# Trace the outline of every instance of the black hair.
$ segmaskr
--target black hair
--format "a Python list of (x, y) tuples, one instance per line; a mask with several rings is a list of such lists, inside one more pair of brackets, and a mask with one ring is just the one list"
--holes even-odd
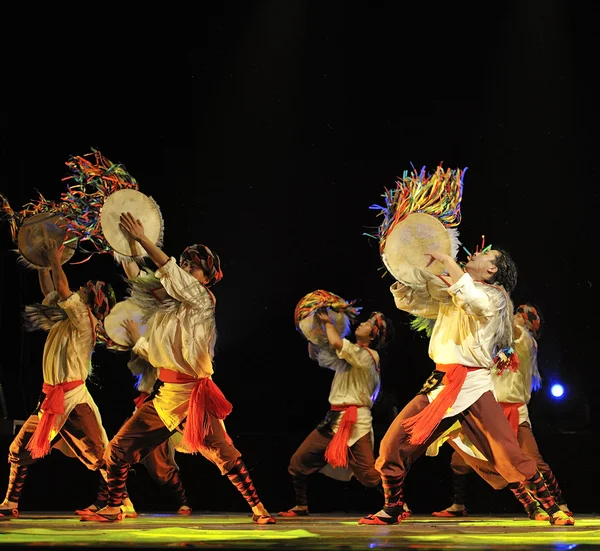
[(505, 289), (508, 294), (511, 294), (517, 283), (517, 268), (516, 264), (508, 252), (500, 248), (492, 249), (498, 252), (493, 262), (497, 269), (497, 270), (488, 281), (488, 283), (501, 286)]

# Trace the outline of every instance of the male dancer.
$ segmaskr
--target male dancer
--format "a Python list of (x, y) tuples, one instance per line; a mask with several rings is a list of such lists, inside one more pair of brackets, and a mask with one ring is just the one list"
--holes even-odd
[(374, 467), (372, 416), (371, 409), (380, 389), (379, 350), (385, 347), (393, 336), (392, 322), (380, 312), (373, 312), (368, 320), (358, 325), (355, 331), (356, 344), (341, 338), (326, 311), (317, 311), (315, 315), (323, 324), (328, 341), (333, 351), (326, 348), (319, 349), (309, 342), (309, 356), (321, 365), (335, 371), (329, 396), (331, 408), (323, 422), (309, 434), (291, 458), (288, 470), (291, 476), (297, 502), (293, 508), (278, 514), (283, 517), (297, 517), (308, 516), (307, 477), (328, 465), (345, 468), (349, 467), (360, 483), (369, 488), (381, 487), (381, 477)]
[[(516, 311), (513, 325), (515, 338), (513, 346), (519, 361), (518, 369), (501, 371), (497, 369), (492, 369), (492, 378), (496, 397), (512, 427), (522, 450), (536, 460), (538, 470), (542, 474), (550, 492), (558, 505), (567, 515), (572, 516), (558, 483), (551, 469), (540, 454), (531, 426), (528, 409), (532, 391), (538, 390), (541, 386), (541, 379), (538, 368), (538, 343), (542, 329), (542, 319), (537, 308), (528, 303), (520, 305)], [(474, 470), (496, 489), (508, 486), (524, 508), (529, 518), (533, 520), (548, 520), (548, 514), (520, 482), (508, 483), (488, 466), (481, 469), (481, 463), (472, 459), (459, 448), (455, 448), (451, 458), (451, 464), (454, 501), (450, 507), (432, 514), (437, 517), (459, 517), (468, 516), (466, 505), (466, 495), (467, 475)]]
[(438, 260), (444, 264), (447, 276), (435, 276), (424, 270), (415, 269), (410, 281), (395, 283), (390, 287), (397, 307), (414, 315), (435, 320), (429, 345), (429, 355), (436, 365), (436, 369), (418, 395), (405, 406), (383, 437), (375, 467), (382, 476), (385, 500), (383, 509), (359, 520), (359, 524), (397, 524), (402, 513), (404, 480), (411, 464), (459, 418), (463, 430), (470, 440), (497, 471), (509, 482), (522, 482), (548, 512), (551, 524), (572, 525), (575, 521), (562, 511), (552, 497), (534, 460), (521, 450), (511, 426), (494, 397), (490, 371), (494, 364), (494, 351), (508, 348), (513, 341), (512, 324), (512, 304), (508, 295), (516, 284), (516, 266), (508, 254), (499, 248), (473, 254), (463, 270), (449, 254), (430, 252), (431, 261)]
[(68, 280), (61, 264), (61, 250), (56, 242), (50, 241), (46, 246), (45, 252), (50, 265), (50, 272), (46, 269), (39, 270), (40, 287), (44, 295), (43, 303), (26, 307), (25, 320), (29, 329), (44, 329), (48, 331), (43, 353), (43, 389), (36, 409), (23, 425), (9, 448), (10, 475), (5, 498), (0, 505), (0, 516), (19, 516), (18, 504), (29, 466), (45, 456), (55, 447), (63, 450), (71, 456), (75, 456), (90, 470), (99, 470), (106, 477), (104, 454), (108, 441), (97, 406), (87, 389), (85, 382), (92, 368), (91, 357), (96, 340), (96, 326), (109, 312), (115, 302), (113, 288), (101, 281), (88, 281), (85, 286), (74, 292), (70, 289)]
[(194, 245), (185, 249), (178, 265), (173, 257), (169, 257), (145, 235), (143, 225), (130, 212), (121, 215), (121, 229), (141, 245), (158, 268), (156, 275), (171, 300), (164, 303), (155, 313), (146, 338), (140, 336), (135, 323), (127, 325), (134, 345), (133, 351), (146, 359), (159, 370), (159, 380), (163, 383), (154, 398), (145, 402), (121, 428), (109, 444), (107, 453), (109, 504), (94, 515), (81, 519), (104, 522), (120, 520), (121, 516), (119, 511), (129, 466), (139, 461), (178, 430), (183, 431), (182, 446), (192, 453), (198, 452), (215, 464), (239, 490), (253, 511), (252, 522), (259, 524), (272, 524), (276, 522), (261, 502), (240, 453), (233, 444), (224, 427), (223, 420), (233, 408), (212, 380), (212, 360), (216, 338), (215, 311), (215, 297), (208, 288), (222, 278), (219, 257), (203, 245)]

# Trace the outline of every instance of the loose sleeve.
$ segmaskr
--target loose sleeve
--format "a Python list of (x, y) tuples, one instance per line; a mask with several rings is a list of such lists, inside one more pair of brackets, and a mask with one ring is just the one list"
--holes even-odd
[(439, 302), (433, 299), (426, 289), (418, 289), (400, 282), (395, 282), (390, 288), (395, 304), (398, 309), (420, 317), (435, 319), (437, 317), (439, 309)]
[(59, 300), (59, 296), (57, 291), (53, 291), (49, 292), (44, 298), (42, 302), (43, 306), (57, 306)]
[(168, 262), (156, 271), (155, 274), (160, 280), (166, 291), (170, 296), (181, 302), (196, 308), (213, 308), (213, 301), (207, 289), (196, 279), (190, 274), (177, 265), (175, 258), (171, 257)]
[(81, 299), (80, 294), (76, 292), (71, 294), (68, 298), (57, 303), (59, 307), (65, 311), (68, 317), (81, 335), (91, 334), (93, 328), (90, 313), (88, 307)]
[(339, 358), (333, 348), (329, 346), (317, 348), (316, 360), (320, 367), (334, 371), (345, 370), (350, 368), (349, 364), (344, 360)]
[(531, 388), (533, 373), (538, 371), (537, 368), (537, 349), (535, 341), (527, 329), (523, 327), (519, 327), (520, 331), (518, 336), (515, 340), (513, 346), (519, 360), (519, 372), (523, 379), (526, 390)]
[(144, 337), (140, 337), (132, 349), (132, 351), (143, 359), (149, 362), (149, 341)]
[(464, 273), (459, 280), (449, 287), (448, 291), (452, 298), (454, 304), (468, 315), (482, 318), (495, 316), (502, 309), (501, 300), (501, 291), (494, 290), (497, 296), (495, 301), (490, 293), (486, 292), (482, 285), (476, 285), (472, 278), (468, 273)]
[(373, 367), (377, 368), (379, 359), (376, 351), (370, 350), (353, 343), (346, 339), (341, 340), (343, 344), (341, 350), (337, 351), (337, 355), (340, 359), (344, 360), (354, 368), (358, 369), (369, 370), (373, 369)]

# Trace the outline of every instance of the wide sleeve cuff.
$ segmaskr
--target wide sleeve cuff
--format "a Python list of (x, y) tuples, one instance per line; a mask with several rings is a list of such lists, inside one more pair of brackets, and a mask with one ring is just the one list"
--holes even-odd
[(149, 361), (148, 355), (149, 351), (149, 341), (144, 337), (140, 337), (133, 347), (132, 351), (139, 356), (148, 361)]

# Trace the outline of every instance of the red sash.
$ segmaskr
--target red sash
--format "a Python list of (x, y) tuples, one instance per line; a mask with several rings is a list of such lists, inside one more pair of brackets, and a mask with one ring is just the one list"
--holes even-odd
[(195, 382), (190, 399), (188, 412), (181, 445), (192, 453), (196, 453), (200, 448), (205, 447), (204, 441), (210, 430), (210, 421), (208, 413), (221, 420), (225, 419), (232, 410), (232, 404), (228, 401), (215, 383), (208, 377), (198, 379), (180, 372), (163, 368), (159, 369), (159, 379), (166, 383), (174, 383), (179, 384)]
[(444, 387), (432, 402), (431, 402), (421, 411), (417, 414), (402, 421), (402, 425), (409, 435), (409, 442), (414, 445), (419, 445), (425, 443), (439, 424), (448, 410), (454, 403), (464, 383), (468, 372), (482, 369), (479, 367), (467, 367), (460, 364), (436, 364), (436, 370), (445, 372), (442, 382)]
[(352, 429), (357, 420), (357, 410), (358, 406), (354, 405), (343, 405), (341, 406), (331, 405), (331, 411), (343, 411), (345, 412), (341, 419), (337, 432), (327, 447), (325, 453), (325, 459), (334, 467), (341, 467), (346, 468), (348, 465), (347, 455), (348, 457), (348, 441), (350, 437)]
[(43, 457), (49, 453), (50, 449), (50, 435), (55, 423), (57, 415), (64, 415), (64, 393), (84, 384), (84, 380), (77, 380), (61, 383), (54, 386), (44, 382), (42, 390), (46, 396), (40, 407), (42, 414), (41, 418), (31, 438), (25, 448), (30, 451), (31, 457), (35, 459)]

